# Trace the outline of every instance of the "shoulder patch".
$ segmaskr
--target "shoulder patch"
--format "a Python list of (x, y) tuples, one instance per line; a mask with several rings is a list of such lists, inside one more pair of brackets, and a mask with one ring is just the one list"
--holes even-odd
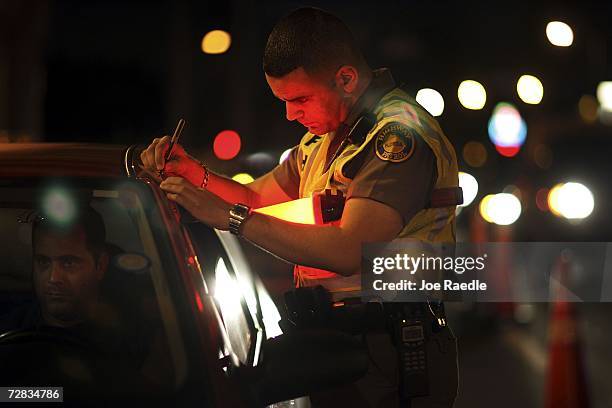
[(415, 147), (415, 140), (412, 129), (402, 123), (394, 122), (386, 125), (376, 134), (375, 148), (376, 154), (382, 161), (398, 162), (402, 162), (409, 159), (413, 154)]

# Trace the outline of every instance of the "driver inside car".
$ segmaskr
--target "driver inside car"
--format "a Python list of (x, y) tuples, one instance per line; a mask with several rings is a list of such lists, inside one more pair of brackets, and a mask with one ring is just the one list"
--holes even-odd
[(90, 207), (84, 207), (75, 219), (67, 223), (60, 223), (48, 218), (36, 217), (32, 227), (32, 278), (35, 296), (35, 303), (19, 308), (0, 320), (0, 332), (18, 329), (35, 329), (43, 326), (68, 329), (78, 335), (86, 335), (89, 324), (97, 313), (99, 297), (99, 288), (108, 268), (109, 258), (105, 244), (105, 227), (101, 216)]

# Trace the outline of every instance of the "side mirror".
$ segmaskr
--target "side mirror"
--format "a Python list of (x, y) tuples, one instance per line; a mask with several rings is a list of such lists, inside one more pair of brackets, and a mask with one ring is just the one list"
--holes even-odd
[(368, 367), (368, 354), (363, 344), (353, 336), (336, 330), (313, 330), (296, 331), (268, 340), (264, 343), (262, 364), (257, 367), (241, 367), (236, 370), (237, 379), (246, 387), (249, 394), (259, 405), (263, 406), (346, 384), (353, 382), (364, 375)]

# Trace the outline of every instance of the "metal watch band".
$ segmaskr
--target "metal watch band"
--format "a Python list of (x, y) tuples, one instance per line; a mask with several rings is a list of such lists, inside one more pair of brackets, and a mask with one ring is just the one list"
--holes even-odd
[(236, 235), (240, 235), (240, 229), (242, 224), (249, 216), (251, 211), (250, 207), (243, 204), (237, 203), (230, 208), (229, 215), (229, 230), (232, 234)]

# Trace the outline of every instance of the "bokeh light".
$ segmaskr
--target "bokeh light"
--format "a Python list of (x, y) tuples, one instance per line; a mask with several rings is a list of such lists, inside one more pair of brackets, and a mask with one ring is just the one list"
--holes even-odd
[(464, 202), (459, 207), (465, 207), (471, 204), (477, 195), (478, 191), (478, 183), (474, 176), (468, 173), (462, 172), (458, 172), (459, 180), (459, 185), (463, 191), (463, 196)]
[(477, 168), (482, 166), (486, 163), (488, 155), (485, 147), (482, 143), (474, 141), (469, 141), (463, 148), (463, 156), (464, 160), (469, 166)]
[(521, 204), (519, 199), (512, 194), (504, 193), (501, 193), (487, 196), (481, 201), (480, 208), (480, 214), (487, 222), (494, 223), (498, 225), (510, 225), (517, 221), (521, 214)]
[(536, 198), (535, 196), (536, 204), (537, 208), (542, 211), (545, 212), (549, 211), (548, 202), (548, 198), (549, 190), (546, 188), (540, 188), (536, 193)]
[(546, 34), (548, 39), (553, 45), (563, 47), (568, 47), (572, 45), (574, 38), (573, 32), (570, 26), (565, 23), (558, 21), (554, 21), (548, 23), (546, 27)]
[(212, 30), (204, 35), (201, 43), (201, 47), (203, 52), (209, 54), (221, 54), (226, 52), (229, 48), (231, 44), (231, 38), (230, 34), (225, 31), (221, 30)]
[(254, 179), (250, 174), (246, 173), (238, 173), (232, 177), (233, 180), (238, 182), (241, 184), (246, 184), (250, 183), (254, 181)]
[(483, 108), (486, 102), (486, 92), (484, 86), (478, 82), (473, 80), (465, 80), (459, 85), (458, 90), (458, 97), (461, 105), (468, 109), (475, 110), (479, 110)]
[(594, 197), (590, 190), (583, 184), (574, 182), (561, 183), (554, 186), (549, 193), (548, 198), (548, 205), (551, 211), (555, 215), (569, 219), (583, 219), (587, 217), (593, 212), (594, 206)]
[(288, 148), (290, 149), (286, 149), (280, 156), (279, 160), (279, 164), (285, 161), (289, 156), (291, 152), (292, 148)]
[(213, 144), (213, 151), (216, 157), (222, 160), (230, 160), (237, 156), (240, 151), (241, 147), (241, 139), (239, 135), (236, 131), (230, 130), (224, 130), (219, 132), (215, 138)]
[(64, 189), (56, 187), (51, 189), (43, 196), (42, 202), (42, 206), (43, 215), (51, 221), (58, 224), (68, 224), (74, 220), (76, 216), (77, 207), (74, 198)]
[(551, 150), (547, 145), (543, 144), (538, 144), (533, 151), (533, 159), (536, 165), (541, 168), (546, 170), (550, 168), (552, 164), (553, 160), (553, 154)]
[(598, 84), (596, 93), (601, 109), (608, 111), (612, 111), (612, 81), (605, 81)]
[(586, 123), (592, 123), (596, 122), (598, 114), (598, 110), (599, 106), (597, 101), (594, 96), (588, 95), (583, 95), (580, 99), (578, 105), (579, 114)]
[(490, 223), (494, 223), (493, 222), (489, 215), (488, 211), (490, 200), (492, 199), (493, 195), (489, 194), (484, 197), (481, 201), (479, 206), (479, 210), (480, 214), (484, 220)]
[(433, 89), (429, 88), (425, 88), (418, 91), (416, 97), (416, 101), (424, 108), (433, 116), (439, 116), (443, 113), (444, 107), (444, 100), (441, 94), (437, 91)]
[(497, 104), (489, 121), (488, 128), (489, 137), (495, 146), (497, 151), (502, 155), (506, 157), (512, 157), (516, 155), (525, 141), (527, 131), (527, 127), (518, 110), (512, 105), (508, 103), (502, 102)]
[(517, 82), (517, 92), (519, 96), (522, 101), (528, 104), (539, 104), (543, 97), (544, 91), (543, 86), (541, 82), (537, 77), (530, 75), (522, 75)]

